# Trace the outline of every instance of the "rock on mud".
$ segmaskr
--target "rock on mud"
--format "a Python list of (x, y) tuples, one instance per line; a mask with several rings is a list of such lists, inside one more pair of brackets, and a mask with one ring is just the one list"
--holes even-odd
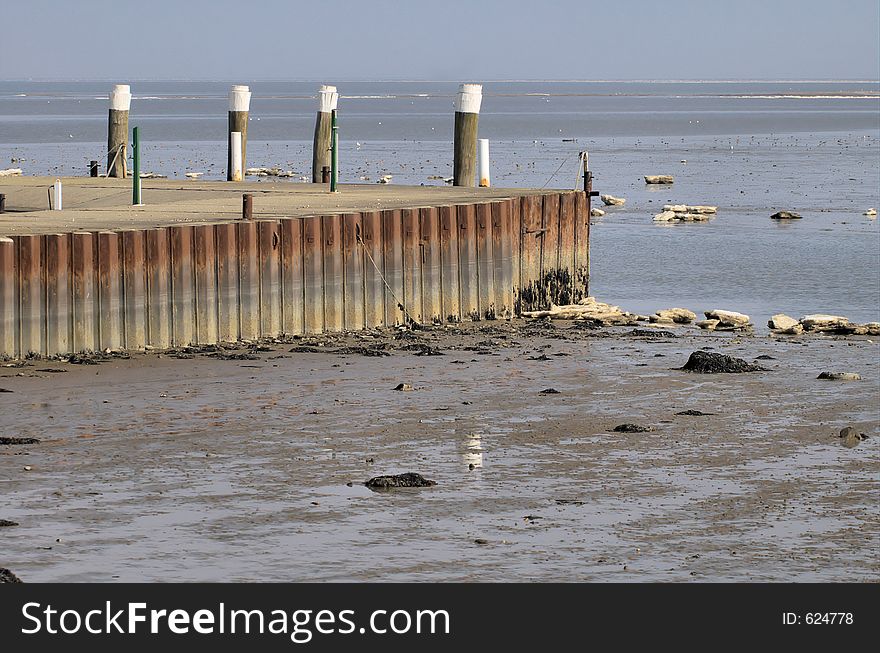
[(590, 215), (592, 217), (602, 217), (605, 215), (605, 211), (601, 209), (597, 208), (591, 208)]
[(627, 201), (623, 198), (619, 198), (608, 194), (604, 194), (600, 196), (601, 201), (607, 206), (619, 206), (623, 205)]
[(751, 364), (744, 360), (727, 355), (699, 350), (692, 353), (683, 367), (678, 369), (690, 372), (699, 373), (740, 373), (766, 371), (768, 370), (758, 365)]
[(651, 432), (655, 430), (653, 427), (640, 426), (640, 425), (628, 423), (624, 423), (614, 427), (612, 430), (613, 432), (628, 433), (638, 433)]
[(839, 434), (839, 437), (843, 446), (849, 448), (855, 448), (863, 440), (867, 439), (868, 435), (858, 432), (854, 427), (848, 426), (841, 430)]
[(847, 372), (829, 372), (825, 371), (818, 375), (817, 379), (837, 381), (858, 381), (862, 379), (859, 374)]
[(646, 184), (674, 184), (674, 177), (671, 175), (645, 175), (644, 178)]
[(712, 413), (706, 413), (699, 410), (692, 409), (688, 409), (676, 413), (676, 415), (683, 416), (708, 416), (715, 415)]
[(9, 437), (5, 436), (0, 436), (0, 445), (26, 445), (39, 444), (40, 440), (36, 438)]
[(784, 314), (774, 314), (768, 322), (768, 327), (772, 330), (782, 334), (791, 335), (799, 335), (805, 330), (798, 320)]
[(769, 216), (773, 219), (779, 220), (798, 219), (802, 219), (801, 215), (795, 212), (791, 211), (779, 211)]
[(12, 572), (8, 569), (4, 568), (0, 568), (0, 583), (22, 583), (23, 581), (19, 578)]
[(385, 475), (372, 478), (365, 482), (365, 486), (369, 488), (376, 489), (404, 488), (417, 487), (427, 487), (436, 485), (436, 481), (425, 479), (421, 474), (410, 472), (397, 475)]
[(406, 392), (413, 391), (413, 387), (411, 384), (405, 383), (399, 383), (394, 389), (395, 391), (399, 391)]

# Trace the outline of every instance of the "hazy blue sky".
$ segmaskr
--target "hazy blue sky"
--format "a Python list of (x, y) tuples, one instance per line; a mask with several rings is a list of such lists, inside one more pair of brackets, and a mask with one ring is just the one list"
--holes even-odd
[(431, 0), (300, 1), (296, 0), (151, 0), (145, 3), (123, 0), (3, 0), (0, 9), (0, 79), (216, 79), (227, 80), (294, 79), (321, 81), (367, 79), (478, 80), (506, 79), (877, 79), (880, 75), (880, 2), (876, 0)]

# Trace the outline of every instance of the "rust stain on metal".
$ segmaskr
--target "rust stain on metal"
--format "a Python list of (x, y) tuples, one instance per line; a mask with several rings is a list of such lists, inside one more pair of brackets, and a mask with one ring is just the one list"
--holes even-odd
[(465, 320), (480, 320), (478, 287), (480, 281), (478, 268), (475, 206), (471, 204), (457, 206), (459, 265), (460, 291), (461, 310), (460, 319)]
[(321, 333), (324, 329), (323, 257), (322, 232), (322, 219), (318, 216), (302, 218), (303, 234), (304, 297), (305, 333)]
[(217, 312), (218, 336), (219, 342), (230, 342), (238, 340), (240, 336), (239, 325), (239, 277), (237, 225), (233, 223), (215, 225), (217, 269)]
[(435, 324), (443, 323), (443, 300), (442, 271), (439, 212), (436, 207), (420, 208), (420, 244), (422, 257), (421, 268), (422, 307), (421, 312), (423, 321)]
[(364, 251), (359, 241), (362, 231), (362, 221), (360, 213), (347, 213), (342, 216), (342, 237), (344, 292), (344, 306), (343, 321), (345, 330), (359, 330), (365, 327), (364, 273)]
[(252, 340), (260, 337), (260, 275), (258, 253), (258, 246), (257, 223), (250, 221), (242, 221), (237, 224), (239, 276), (239, 303), (238, 307), (239, 321), (239, 331), (241, 339)]
[(171, 340), (173, 346), (186, 346), (195, 342), (195, 285), (193, 253), (193, 226), (175, 226), (170, 229), (171, 259), (172, 325)]
[(261, 318), (260, 327), (262, 337), (276, 336), (281, 333), (281, 248), (279, 248), (281, 228), (280, 222), (276, 220), (262, 220), (257, 223), (258, 227), (260, 272), (260, 312)]
[(105, 349), (121, 349), (124, 343), (123, 322), (123, 306), (122, 265), (120, 257), (119, 235), (115, 232), (103, 231), (97, 234), (98, 246), (98, 269), (100, 348)]
[(442, 298), (441, 315), (447, 322), (456, 322), (461, 320), (460, 280), (459, 275), (459, 252), (458, 241), (459, 233), (456, 206), (439, 206), (440, 247)]
[[(381, 326), (385, 324), (386, 289), (381, 275), (384, 274), (384, 250), (382, 224), (382, 218), (380, 212), (366, 212), (362, 214), (361, 223), (362, 229), (361, 234), (362, 246), (364, 250), (364, 286), (365, 324), (367, 328)], [(387, 298), (393, 305), (393, 299)]]
[(43, 352), (43, 318), (44, 312), (42, 278), (42, 245), (40, 236), (32, 235), (21, 235), (17, 237), (18, 243), (19, 304), (20, 352), (22, 356), (32, 353), (39, 354)]
[(513, 306), (512, 255), (510, 227), (510, 203), (505, 201), (491, 203), (492, 219), (492, 234), (494, 295), (497, 317), (501, 319), (510, 319), (513, 315)]
[(403, 234), (403, 272), (404, 288), (403, 301), (410, 319), (418, 323), (422, 323), (422, 297), (421, 276), (422, 254), (420, 243), (419, 209), (404, 209), (401, 211)]
[(0, 354), (15, 356), (19, 355), (18, 338), (18, 313), (17, 286), (16, 243), (12, 238), (0, 237)]
[(219, 338), (218, 323), (218, 298), (217, 275), (216, 238), (214, 225), (198, 225), (193, 227), (194, 249), (195, 303), (195, 341), (199, 344), (209, 344), (218, 342)]
[(382, 214), (382, 222), (385, 266), (384, 275), (392, 294), (386, 296), (385, 302), (386, 320), (386, 326), (397, 326), (405, 323), (403, 308), (404, 290), (404, 281), (403, 242), (401, 212), (397, 210), (384, 210)]
[(324, 298), (324, 330), (336, 332), (343, 330), (343, 321), (344, 307), (343, 303), (344, 281), (342, 254), (342, 215), (327, 215), (322, 217), (323, 240), (324, 278), (323, 286)]
[(302, 234), (302, 220), (298, 218), (289, 218), (280, 220), (280, 229), (282, 304), (281, 308), (282, 316), (282, 332), (288, 334), (300, 334), (304, 333), (303, 239)]
[(476, 204), (476, 244), (479, 282), (478, 283), (478, 302), (480, 319), (495, 320), (496, 318), (494, 267), (493, 232), (491, 203)]
[(49, 234), (44, 237), (45, 259), (46, 307), (46, 354), (66, 354), (72, 350), (72, 333), (73, 323), (71, 277), (71, 234)]
[(72, 237), (72, 287), (73, 309), (73, 351), (92, 351), (98, 348), (97, 276), (95, 236), (88, 232), (73, 232)]

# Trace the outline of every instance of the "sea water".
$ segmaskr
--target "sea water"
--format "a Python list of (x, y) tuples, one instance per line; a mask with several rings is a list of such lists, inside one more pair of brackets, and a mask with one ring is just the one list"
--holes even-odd
[[(814, 312), (840, 313), (858, 321), (880, 320), (880, 224), (862, 213), (880, 206), (880, 82), (485, 82), (479, 136), (490, 140), (492, 184), (497, 187), (580, 188), (578, 152), (588, 150), (595, 190), (626, 198), (624, 207), (606, 207), (605, 217), (593, 219), (591, 247), (591, 294), (633, 311), (647, 312), (678, 305), (697, 311), (719, 308), (746, 312), (760, 325), (773, 313), (785, 312), (795, 317)], [(453, 99), (458, 85), (450, 82), (339, 82), (340, 183), (373, 183), (390, 174), (392, 184), (443, 185), (452, 174)], [(20, 167), (26, 175), (86, 175), (90, 159), (105, 160), (109, 82), (0, 82), (0, 168)], [(225, 179), (228, 82), (131, 82), (134, 96), (129, 124), (141, 127), (142, 169), (185, 181), (186, 172), (201, 172), (203, 179)], [(286, 183), (298, 183), (310, 177), (316, 82), (253, 82), (246, 167), (277, 167), (297, 173)], [(651, 220), (668, 203), (717, 205), (719, 213), (707, 223), (661, 224)], [(646, 186), (643, 175), (674, 174), (672, 186)], [(777, 210), (795, 210), (803, 220), (778, 222), (768, 217)]]

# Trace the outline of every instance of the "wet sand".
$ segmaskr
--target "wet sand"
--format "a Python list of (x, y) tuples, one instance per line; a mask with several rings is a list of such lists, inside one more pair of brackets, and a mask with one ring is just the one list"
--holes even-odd
[[(215, 352), (142, 353), (93, 365), (31, 360), (23, 367), (1, 367), (0, 436), (40, 438), (40, 444), (0, 446), (1, 517), (20, 525), (0, 528), (0, 565), (29, 581), (880, 581), (880, 521), (877, 513), (880, 464), (880, 344), (864, 338), (736, 336), (677, 329), (675, 338), (628, 335), (633, 329), (590, 331), (564, 324), (481, 323), (422, 331), (320, 336), (234, 350), (240, 359), (218, 360)], [(676, 370), (701, 346), (760, 363), (770, 371), (747, 374), (696, 375)], [(362, 486), (369, 477), (410, 471), (436, 481), (435, 487), (377, 492)], [(842, 447), (836, 434), (848, 424), (871, 436), (852, 450)], [(860, 382), (830, 382), (815, 379), (823, 370), (858, 372)], [(390, 351), (389, 356), (321, 352), (347, 346)], [(611, 433), (622, 422), (654, 427), (650, 433)], [(706, 416), (675, 415), (688, 408), (714, 414)], [(410, 393), (392, 390), (401, 382), (414, 386)]]

